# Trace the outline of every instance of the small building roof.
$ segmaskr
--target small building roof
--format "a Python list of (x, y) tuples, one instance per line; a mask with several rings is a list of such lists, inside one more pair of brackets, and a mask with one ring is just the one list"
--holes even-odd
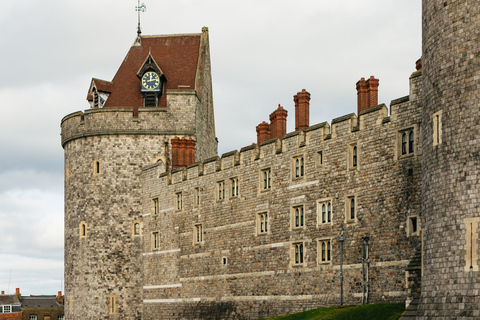
[(1, 295), (0, 296), (0, 305), (20, 305), (20, 302), (16, 294), (3, 294)]
[(64, 308), (64, 306), (60, 304), (57, 303), (57, 297), (54, 295), (50, 295), (46, 296), (22, 296), (21, 307), (24, 308)]
[[(136, 75), (150, 54), (164, 74), (167, 80), (165, 90), (182, 88), (194, 90), (200, 51), (201, 39), (202, 33), (196, 34), (161, 35), (153, 36), (141, 36), (130, 49), (116, 74), (111, 82), (97, 79), (93, 79), (99, 91), (111, 92), (104, 106), (105, 107), (132, 107), (137, 108), (143, 105), (143, 98), (141, 92), (140, 80)], [(165, 94), (159, 99), (159, 106), (166, 106)], [(90, 94), (86, 99), (91, 99)]]

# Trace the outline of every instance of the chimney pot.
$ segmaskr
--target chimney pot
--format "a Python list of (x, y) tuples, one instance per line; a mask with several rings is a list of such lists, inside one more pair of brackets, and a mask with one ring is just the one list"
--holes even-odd
[(18, 288), (16, 288), (16, 294), (20, 294), (20, 289)]
[(1, 291), (1, 295), (4, 295), (5, 293), (5, 291)]
[(302, 91), (297, 93), (294, 97), (295, 107), (295, 130), (306, 130), (309, 126), (309, 109), (310, 93), (303, 89)]

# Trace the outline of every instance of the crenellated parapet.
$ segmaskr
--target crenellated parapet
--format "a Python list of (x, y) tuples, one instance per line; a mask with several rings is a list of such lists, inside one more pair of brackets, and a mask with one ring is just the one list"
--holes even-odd
[[(307, 149), (316, 150), (334, 148), (330, 152), (343, 152), (346, 145), (353, 141), (359, 145), (366, 144), (378, 138), (378, 132), (382, 132), (386, 135), (393, 138), (391, 142), (392, 148), (396, 147), (395, 139), (399, 128), (404, 126), (402, 112), (408, 112), (408, 117), (411, 125), (417, 127), (417, 123), (414, 119), (420, 115), (419, 105), (411, 102), (408, 96), (391, 101), (391, 105), (396, 111), (395, 119), (402, 119), (401, 124), (392, 121), (385, 103), (362, 110), (359, 116), (353, 113), (333, 119), (330, 124), (325, 122), (310, 126), (304, 130), (298, 130), (284, 135), (282, 139), (274, 138), (263, 141), (259, 144), (255, 144), (225, 153), (221, 157), (216, 156), (161, 175), (163, 177), (168, 177), (167, 184), (173, 184), (207, 175), (231, 170), (236, 167), (245, 167), (260, 159), (267, 161), (272, 160), (277, 157), (298, 153), (300, 149)], [(411, 114), (416, 113), (416, 117)]]
[[(81, 138), (93, 136), (118, 135), (139, 135), (194, 136), (195, 117), (194, 113), (184, 114), (180, 117), (159, 108), (141, 108), (138, 112), (138, 116), (134, 116), (133, 108), (126, 107), (90, 109), (73, 113), (64, 117), (61, 122), (62, 147), (70, 141)], [(175, 126), (171, 125), (175, 122)]]

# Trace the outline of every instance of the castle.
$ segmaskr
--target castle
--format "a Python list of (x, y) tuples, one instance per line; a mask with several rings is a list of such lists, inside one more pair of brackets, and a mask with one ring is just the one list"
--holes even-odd
[[(469, 0), (423, 0), (423, 54), (410, 78), (410, 95), (391, 101), (389, 108), (377, 102), (378, 78), (361, 79), (357, 84), (358, 111), (314, 126), (309, 124), (309, 93), (303, 89), (295, 95), (295, 132), (286, 133), (287, 111), (280, 107), (270, 114), (270, 122), (257, 125), (257, 144), (218, 156), (214, 125), (208, 33), (161, 36), (138, 36), (112, 81), (93, 79), (88, 91), (89, 110), (68, 115), (62, 119), (62, 145), (65, 150), (65, 310), (66, 319), (255, 319), (330, 305), (409, 301), (422, 287), (416, 319), (479, 319), (479, 293), (478, 228), (480, 220), (478, 182), (480, 160), (478, 143), (480, 83), (480, 7)], [(420, 256), (421, 269), (412, 265)]]

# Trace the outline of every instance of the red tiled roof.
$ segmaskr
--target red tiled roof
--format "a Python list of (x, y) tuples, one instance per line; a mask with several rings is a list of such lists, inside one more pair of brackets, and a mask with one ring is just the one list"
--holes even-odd
[(113, 84), (112, 82), (93, 78), (92, 80), (95, 84), (96, 87), (98, 91), (103, 92), (111, 93), (112, 92)]
[[(106, 84), (111, 83), (110, 89), (111, 93), (108, 98), (104, 107), (132, 107), (137, 108), (143, 105), (143, 100), (140, 89), (140, 80), (136, 75), (150, 53), (160, 69), (163, 71), (167, 80), (165, 89), (178, 89), (180, 85), (184, 89), (195, 89), (195, 82), (199, 53), (201, 34), (184, 34), (182, 35), (152, 36), (141, 36), (141, 46), (132, 46), (112, 81), (110, 82), (99, 80)], [(159, 101), (159, 106), (166, 106), (165, 94)], [(94, 79), (96, 86), (100, 83), (98, 79)], [(97, 87), (98, 91), (102, 91)]]

